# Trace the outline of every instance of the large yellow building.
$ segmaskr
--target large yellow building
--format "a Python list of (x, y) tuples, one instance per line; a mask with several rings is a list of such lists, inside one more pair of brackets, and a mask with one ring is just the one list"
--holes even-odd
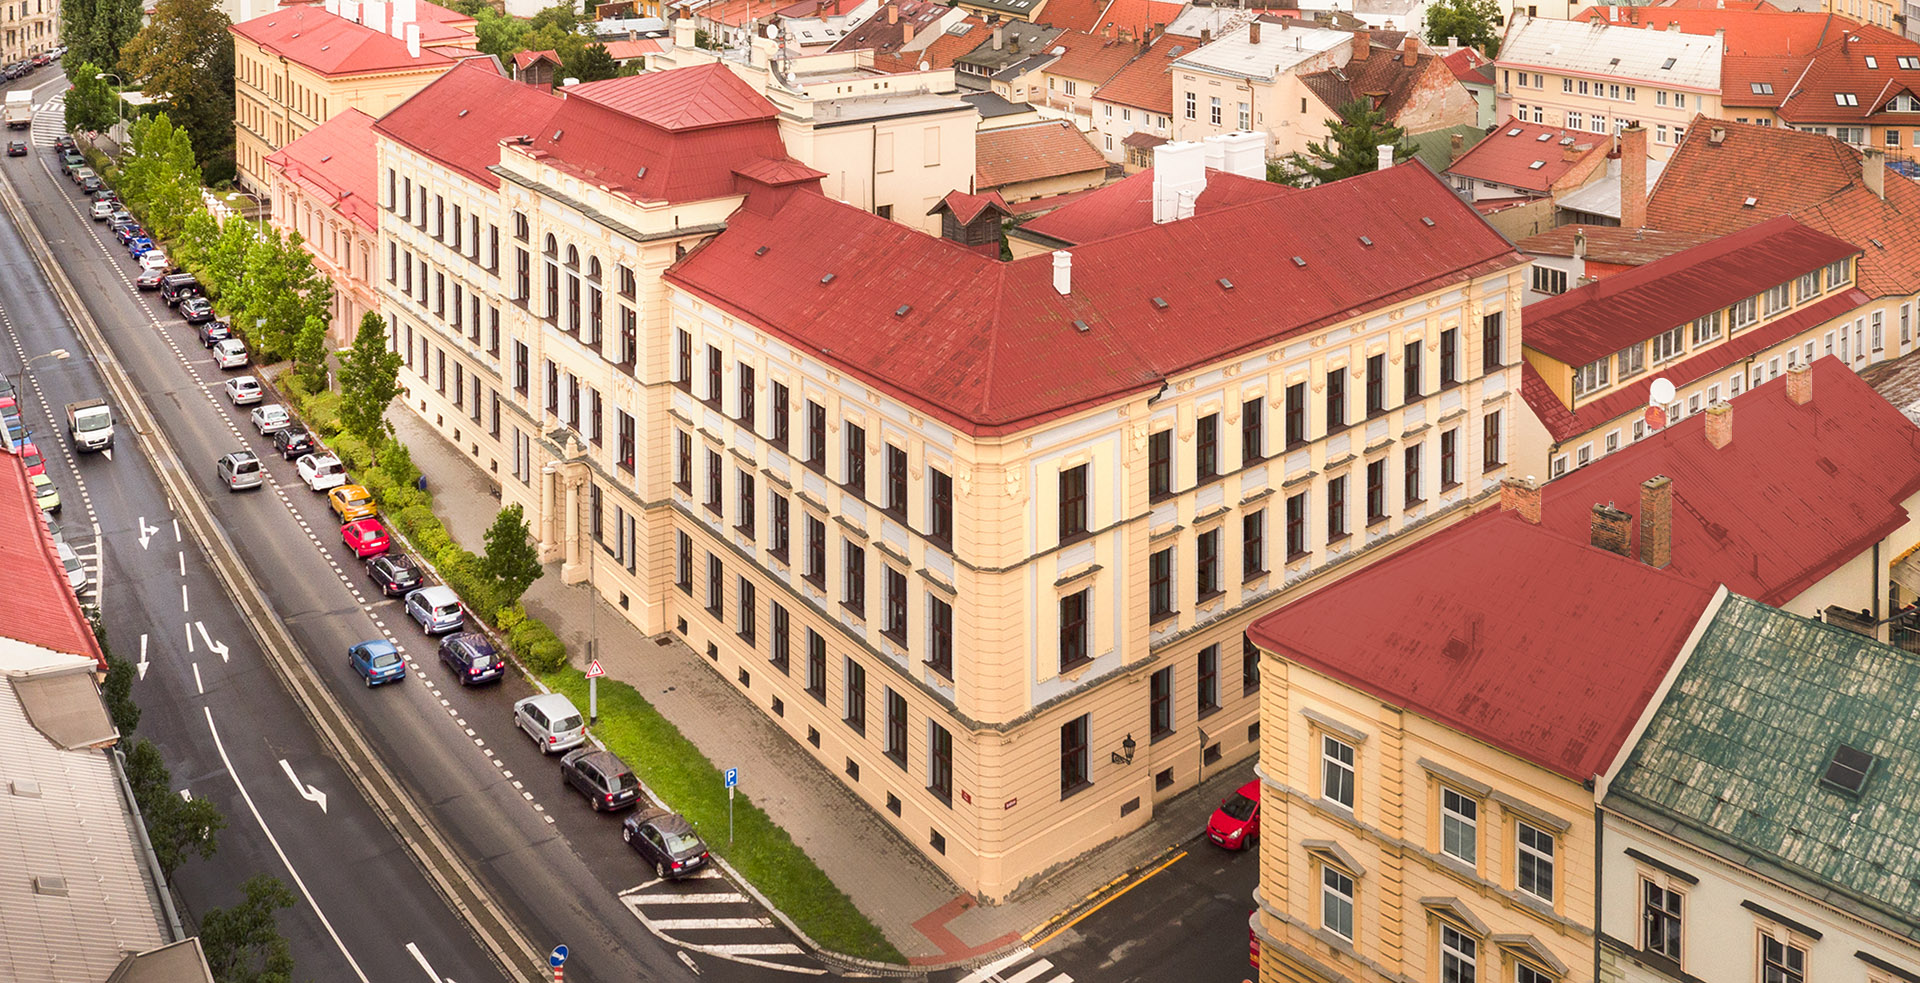
[(0, 7), (0, 63), (11, 63), (48, 51), (61, 43), (62, 19), (61, 0), (13, 0)]
[(269, 188), (266, 158), (349, 107), (378, 118), (467, 57), (475, 57), (474, 19), (423, 0), (398, 0), (392, 3), (346, 3), (354, 19), (339, 14), (335, 5), (290, 5), (229, 27), (235, 47), (235, 88), (236, 162), (240, 184), (257, 194)]

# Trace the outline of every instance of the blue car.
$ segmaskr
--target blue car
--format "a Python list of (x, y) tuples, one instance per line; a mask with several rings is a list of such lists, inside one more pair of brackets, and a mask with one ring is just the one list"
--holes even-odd
[(406, 673), (406, 665), (399, 655), (394, 645), (384, 640), (369, 640), (351, 647), (348, 654), (350, 666), (360, 674), (368, 687), (383, 683), (404, 680)]
[(150, 238), (139, 225), (128, 225), (118, 229), (115, 233), (118, 240), (123, 246), (127, 245), (137, 238)]
[(153, 241), (148, 236), (140, 236), (129, 240), (128, 245), (128, 250), (131, 257), (137, 259), (146, 252), (155, 248)]

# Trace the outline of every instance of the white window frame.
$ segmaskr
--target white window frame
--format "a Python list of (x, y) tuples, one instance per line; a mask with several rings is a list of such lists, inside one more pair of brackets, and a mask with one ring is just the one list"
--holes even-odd
[(1696, 347), (1719, 339), (1721, 335), (1721, 311), (1717, 309), (1692, 321), (1692, 346)]
[[(1476, 868), (1478, 852), (1478, 817), (1480, 802), (1476, 797), (1442, 782), (1439, 786), (1440, 794), (1440, 851), (1442, 855)], [(1449, 832), (1465, 832), (1465, 849), (1466, 857), (1448, 848)]]
[[(1354, 941), (1357, 930), (1356, 924), (1357, 906), (1355, 902), (1357, 892), (1355, 879), (1345, 871), (1330, 863), (1322, 862), (1321, 867), (1321, 904), (1320, 927), (1325, 931), (1350, 943)], [(1345, 932), (1335, 924), (1335, 918), (1329, 915), (1337, 916), (1344, 913)]]
[(1612, 356), (1604, 356), (1599, 359), (1576, 368), (1574, 384), (1574, 394), (1577, 398), (1607, 387), (1609, 383), (1609, 373), (1612, 360)]
[[(1355, 808), (1355, 795), (1357, 788), (1357, 749), (1354, 744), (1329, 734), (1322, 733), (1320, 758), (1321, 770), (1321, 800), (1342, 807), (1351, 813)], [(1345, 785), (1345, 801), (1331, 793), (1338, 792), (1333, 779), (1340, 773), (1344, 773)], [(1337, 747), (1346, 751), (1344, 761), (1334, 752)]]
[[(1440, 925), (1439, 939), (1440, 955), (1440, 979), (1478, 980), (1478, 964), (1477, 957), (1480, 941), (1470, 934), (1443, 921)], [(1455, 964), (1450, 975), (1449, 961)]]
[[(1515, 889), (1521, 893), (1552, 905), (1556, 878), (1557, 835), (1533, 823), (1522, 819), (1515, 821)], [(1537, 867), (1544, 867), (1546, 883), (1546, 894), (1528, 888), (1522, 881), (1521, 875), (1529, 859)], [(1528, 844), (1528, 832), (1534, 835), (1534, 844)], [(1545, 850), (1541, 849), (1538, 843), (1543, 838), (1545, 842)]]
[(1658, 364), (1677, 358), (1685, 353), (1684, 333), (1685, 329), (1682, 325), (1658, 334), (1652, 339), (1653, 355), (1653, 363)]
[[(1756, 980), (1780, 979), (1786, 983), (1807, 983), (1811, 945), (1798, 935), (1785, 927), (1769, 923), (1761, 923), (1756, 928)], [(1786, 966), (1791, 954), (1798, 952), (1800, 969), (1796, 972)], [(1769, 945), (1778, 946), (1780, 951), (1779, 960), (1770, 960)], [(1767, 975), (1768, 966), (1780, 966), (1780, 975), (1773, 977)]]
[(1729, 313), (1730, 324), (1729, 328), (1730, 332), (1736, 332), (1752, 325), (1757, 322), (1757, 297), (1749, 297), (1730, 306)]

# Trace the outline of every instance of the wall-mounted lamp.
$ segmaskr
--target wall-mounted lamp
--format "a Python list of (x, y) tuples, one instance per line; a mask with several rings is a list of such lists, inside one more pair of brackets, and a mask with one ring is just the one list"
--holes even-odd
[(1121, 745), (1122, 751), (1111, 753), (1112, 762), (1116, 764), (1131, 765), (1137, 745), (1130, 732)]

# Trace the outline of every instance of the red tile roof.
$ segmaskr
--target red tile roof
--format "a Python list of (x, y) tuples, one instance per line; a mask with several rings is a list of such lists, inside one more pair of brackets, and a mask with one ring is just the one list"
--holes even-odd
[(1129, 63), (1094, 93), (1095, 100), (1137, 108), (1170, 117), (1173, 111), (1172, 87), (1169, 67), (1173, 61), (1199, 47), (1199, 38), (1176, 35), (1162, 35), (1154, 40), (1147, 51)]
[(973, 221), (983, 210), (991, 208), (1010, 218), (1012, 213), (998, 193), (989, 192), (981, 195), (970, 194), (957, 190), (950, 192), (926, 214), (932, 215), (943, 210), (950, 211), (958, 222), (964, 225)]
[[(878, 53), (892, 53), (904, 43), (905, 30), (910, 24), (918, 37), (926, 31), (933, 29), (932, 25), (950, 9), (945, 4), (924, 0), (896, 0), (898, 11), (895, 22), (888, 23), (886, 6), (880, 7), (877, 13), (845, 33), (829, 50), (834, 51), (874, 50)], [(970, 32), (973, 43), (968, 46), (969, 51), (988, 35)], [(967, 18), (976, 21), (976, 28), (985, 22), (976, 18)]]
[(976, 188), (996, 189), (1031, 180), (1102, 170), (1107, 166), (1104, 157), (1070, 122), (1061, 120), (981, 130), (976, 133)]
[(1652, 379), (1662, 378), (1684, 387), (1736, 367), (1748, 357), (1779, 344), (1815, 326), (1854, 311), (1871, 299), (1858, 289), (1832, 295), (1785, 317), (1735, 336), (1728, 341), (1680, 361), (1661, 366), (1632, 383), (1568, 410), (1529, 363), (1523, 366), (1522, 396), (1556, 444), (1565, 443), (1647, 407)]
[(1133, 40), (1159, 33), (1174, 21), (1183, 8), (1183, 4), (1156, 0), (1109, 0), (1093, 31), (1103, 33), (1109, 24), (1118, 32), (1126, 32)]
[(1070, 31), (1090, 32), (1096, 27), (1107, 5), (1107, 0), (1046, 0), (1045, 4), (1034, 18), (1034, 22)]
[(279, 170), (333, 210), (370, 232), (378, 231), (377, 172), (373, 128), (375, 120), (363, 112), (349, 107), (265, 159), (270, 168)]
[(774, 119), (779, 113), (763, 94), (720, 62), (705, 65), (580, 84), (567, 89), (568, 98), (593, 102), (666, 130), (679, 131)]
[(1791, 92), (1808, 65), (1808, 56), (1802, 55), (1743, 56), (1723, 56), (1721, 82), (1723, 106), (1729, 109), (1776, 107)]
[(664, 49), (661, 41), (656, 39), (641, 38), (629, 40), (625, 39), (606, 41), (604, 45), (610, 57), (617, 62), (623, 62), (633, 59), (661, 53)]
[(1048, 50), (1067, 49), (1055, 61), (1042, 70), (1048, 74), (1090, 82), (1095, 86), (1103, 85), (1140, 53), (1140, 45), (1136, 42), (1111, 39), (1095, 34), (1067, 30), (1049, 43)]
[(1888, 112), (1889, 103), (1898, 95), (1920, 96), (1920, 68), (1901, 68), (1899, 59), (1920, 59), (1920, 43), (1906, 40), (1877, 41), (1853, 40), (1831, 42), (1814, 53), (1801, 77), (1779, 104), (1778, 113), (1783, 121), (1802, 126), (1824, 124), (1913, 125), (1913, 116), (1906, 112)]
[[(1920, 184), (1889, 172), (1884, 179), (1884, 200), (1864, 186), (1860, 152), (1831, 137), (1778, 127), (1766, 127), (1696, 117), (1656, 183), (1648, 203), (1648, 226), (1661, 229), (1724, 234), (1785, 214), (1815, 229), (1863, 248), (1858, 285), (1873, 297), (1920, 293)], [(1717, 146), (1711, 137), (1716, 128), (1725, 132)]]
[(824, 0), (824, 10), (818, 0), (801, 0), (778, 10), (778, 16), (789, 18), (810, 18), (824, 16), (831, 17), (849, 14), (861, 4), (862, 0)]
[[(1327, 109), (1336, 112), (1356, 100), (1380, 98), (1376, 106), (1389, 122), (1397, 121), (1408, 108), (1425, 111), (1433, 104), (1427, 100), (1440, 98), (1432, 84), (1452, 75), (1438, 76), (1437, 57), (1429, 53), (1416, 53), (1412, 65), (1407, 64), (1402, 50), (1370, 45), (1372, 56), (1362, 61), (1349, 61), (1346, 65), (1300, 75), (1301, 81)], [(1430, 71), (1439, 77), (1428, 80)]]
[(553, 64), (557, 69), (561, 64), (561, 58), (554, 49), (544, 49), (542, 50), (524, 50), (516, 53), (513, 58), (516, 70), (523, 71), (540, 61), (544, 61)]
[[(969, 16), (953, 24), (927, 46), (917, 50), (893, 50), (899, 47), (896, 42), (883, 43), (875, 55), (874, 68), (881, 71), (897, 73), (918, 71), (923, 61), (931, 71), (951, 68), (956, 60), (969, 54), (991, 38), (985, 20), (978, 16)], [(835, 45), (834, 51), (853, 50), (845, 45)], [(958, 34), (952, 33), (963, 26), (967, 29)]]
[[(1576, 167), (1588, 153), (1605, 153), (1609, 146), (1605, 136), (1510, 118), (1450, 165), (1446, 173), (1543, 194), (1548, 193), (1558, 179)], [(1565, 160), (1567, 150), (1575, 151), (1576, 160)]]
[(1607, 770), (1713, 597), (1711, 589), (1588, 544), (1585, 528), (1573, 538), (1501, 510), (1467, 519), (1254, 622), (1247, 633), (1256, 644), (1306, 668), (1570, 779), (1582, 782)]
[(1462, 48), (1443, 57), (1443, 61), (1458, 81), (1464, 84), (1489, 85), (1490, 81), (1483, 70), (1492, 63), (1474, 48)]
[(458, 62), (433, 48), (423, 48), (417, 57), (411, 55), (405, 42), (331, 13), (319, 6), (288, 6), (228, 27), (228, 31), (261, 49), (328, 77), (389, 72), (442, 72)]
[(1639, 266), (1713, 240), (1718, 237), (1713, 233), (1665, 231), (1651, 228), (1631, 229), (1614, 226), (1566, 225), (1519, 240), (1516, 244), (1521, 252), (1536, 255), (1572, 257), (1575, 233), (1584, 233), (1586, 240), (1586, 258), (1589, 262), (1618, 266)]
[[(669, 281), (971, 434), (1011, 433), (1118, 397), (1155, 388), (1170, 376), (1523, 262), (1503, 237), (1479, 219), (1428, 168), (1410, 163), (1281, 197), (1268, 198), (1074, 247), (1071, 296), (1053, 291), (1051, 258), (1045, 254), (1004, 264), (816, 194), (794, 194), (770, 216), (744, 208), (729, 218), (729, 227), (667, 272)], [(1306, 256), (1305, 268), (1274, 258)]]
[(1860, 253), (1859, 248), (1782, 216), (1526, 306), (1523, 315), (1525, 346), (1573, 367), (1611, 356), (1621, 349), (1789, 281)]
[(1692, 9), (1663, 6), (1619, 6), (1610, 8), (1589, 7), (1571, 19), (1590, 21), (1595, 18), (1610, 25), (1664, 31), (1676, 25), (1679, 33), (1711, 36), (1724, 29), (1725, 55), (1797, 55), (1803, 58), (1824, 44), (1835, 40), (1845, 31), (1879, 40), (1898, 36), (1884, 30), (1859, 24), (1839, 15), (1816, 11), (1764, 11), (1729, 9)]
[(500, 161), (500, 141), (545, 131), (545, 124), (561, 106), (561, 100), (542, 88), (519, 83), (500, 75), (486, 59), (465, 61), (392, 110), (374, 124), (375, 132), (431, 157), (485, 186), (498, 188), (499, 178), (486, 169)]
[[(1100, 188), (1080, 199), (1023, 224), (1020, 229), (1068, 244), (1080, 244), (1143, 229), (1153, 225), (1153, 168), (1146, 168), (1116, 183)], [(1195, 214), (1202, 214), (1251, 201), (1297, 193), (1295, 188), (1211, 169), (1206, 171), (1207, 185), (1195, 202)]]
[(0, 567), (8, 571), (7, 603), (0, 605), (0, 636), (57, 652), (94, 658), (101, 673), (108, 668), (91, 626), (80, 609), (48, 533), (24, 464), (0, 445)]
[(1659, 473), (1673, 478), (1672, 571), (1701, 585), (1723, 584), (1736, 593), (1773, 605), (1785, 603), (1910, 520), (1902, 502), (1920, 489), (1920, 430), (1837, 358), (1827, 357), (1813, 363), (1813, 401), (1799, 406), (1786, 397), (1784, 375), (1733, 399), (1734, 436), (1725, 449), (1713, 450), (1704, 437), (1705, 414), (1697, 414), (1545, 485), (1543, 523), (1571, 538), (1587, 536), (1591, 504), (1610, 501), (1628, 512), (1638, 512), (1638, 484)]
[(698, 19), (730, 27), (744, 27), (750, 22), (773, 16), (780, 5), (780, 0), (717, 0), (694, 8), (691, 15)]

